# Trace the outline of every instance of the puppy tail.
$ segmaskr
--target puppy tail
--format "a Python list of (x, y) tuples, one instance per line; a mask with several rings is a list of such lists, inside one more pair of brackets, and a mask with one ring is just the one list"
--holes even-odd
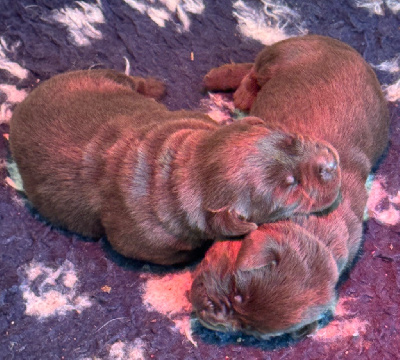
[(135, 85), (135, 90), (139, 93), (147, 97), (153, 98), (159, 100), (164, 96), (166, 92), (166, 88), (165, 84), (161, 81), (154, 78), (146, 78), (133, 76), (129, 76), (133, 81)]
[(252, 63), (232, 63), (230, 64), (226, 64), (219, 67), (211, 69), (205, 76), (203, 80), (203, 84), (206, 90), (215, 91), (224, 91), (233, 90), (237, 89), (240, 85), (243, 79), (251, 70), (254, 64)]
[(157, 100), (161, 99), (166, 93), (166, 88), (165, 84), (161, 81), (154, 78), (149, 77), (149, 78), (134, 76), (128, 76), (124, 74), (114, 70), (110, 69), (92, 69), (94, 70), (82, 71), (78, 71), (74, 73), (84, 73), (91, 78), (106, 78), (116, 83), (127, 87), (147, 97), (153, 98)]

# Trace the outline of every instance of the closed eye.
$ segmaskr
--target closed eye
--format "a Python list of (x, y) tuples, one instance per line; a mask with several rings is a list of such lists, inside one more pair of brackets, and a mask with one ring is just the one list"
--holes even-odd
[(285, 185), (292, 187), (296, 187), (299, 183), (297, 179), (292, 175), (288, 175), (285, 179)]

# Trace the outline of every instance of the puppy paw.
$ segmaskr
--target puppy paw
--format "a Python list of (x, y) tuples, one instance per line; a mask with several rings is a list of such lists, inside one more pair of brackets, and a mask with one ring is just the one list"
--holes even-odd
[(206, 89), (212, 91), (220, 91), (233, 90), (239, 87), (240, 84), (243, 79), (250, 71), (253, 65), (252, 63), (243, 63), (241, 64), (226, 64), (217, 68), (210, 70), (205, 76), (203, 80), (203, 84)]
[(214, 234), (225, 236), (239, 236), (244, 235), (258, 228), (257, 224), (248, 221), (238, 213), (234, 210), (230, 210), (227, 206), (223, 208), (218, 210), (214, 210), (208, 209), (209, 213), (209, 223)]

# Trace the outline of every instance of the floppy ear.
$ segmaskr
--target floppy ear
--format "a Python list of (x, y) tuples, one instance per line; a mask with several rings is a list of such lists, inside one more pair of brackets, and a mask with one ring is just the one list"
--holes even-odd
[(243, 241), (237, 257), (235, 266), (237, 270), (244, 271), (250, 271), (267, 267), (271, 269), (275, 268), (278, 264), (280, 260), (280, 252), (278, 244), (260, 231), (252, 233), (251, 235), (259, 235), (255, 240), (252, 236), (246, 237)]
[(209, 222), (213, 230), (225, 236), (237, 236), (246, 234), (252, 231), (257, 229), (257, 224), (248, 221), (243, 218), (234, 210), (229, 209), (229, 206), (227, 206), (217, 210), (208, 210), (210, 218)]

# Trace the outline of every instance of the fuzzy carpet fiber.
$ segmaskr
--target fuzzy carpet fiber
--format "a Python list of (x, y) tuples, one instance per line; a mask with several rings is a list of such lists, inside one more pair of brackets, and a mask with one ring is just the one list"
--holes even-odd
[[(400, 2), (396, 0), (270, 0), (217, 1), (207, 0), (18, 0), (1, 0), (0, 5), (0, 325), (0, 359), (202, 359), (400, 359), (400, 176), (399, 165), (400, 141)], [(371, 191), (362, 252), (359, 260), (339, 290), (340, 298), (336, 315), (312, 336), (296, 343), (285, 337), (267, 342), (244, 336), (229, 336), (204, 329), (191, 316), (191, 308), (187, 298), (193, 268), (168, 268), (146, 264), (126, 259), (113, 252), (105, 239), (95, 242), (54, 228), (29, 207), (20, 190), (8, 149), (8, 123), (15, 105), (22, 100), (37, 83), (66, 70), (92, 68), (112, 68), (131, 74), (158, 77), (166, 82), (169, 92), (163, 102), (171, 109), (202, 109), (223, 122), (233, 109), (229, 96), (202, 93), (201, 79), (210, 68), (229, 62), (251, 62), (263, 45), (306, 33), (328, 35), (346, 42), (356, 48), (375, 69), (390, 103), (392, 119), (390, 148), (370, 182)]]

